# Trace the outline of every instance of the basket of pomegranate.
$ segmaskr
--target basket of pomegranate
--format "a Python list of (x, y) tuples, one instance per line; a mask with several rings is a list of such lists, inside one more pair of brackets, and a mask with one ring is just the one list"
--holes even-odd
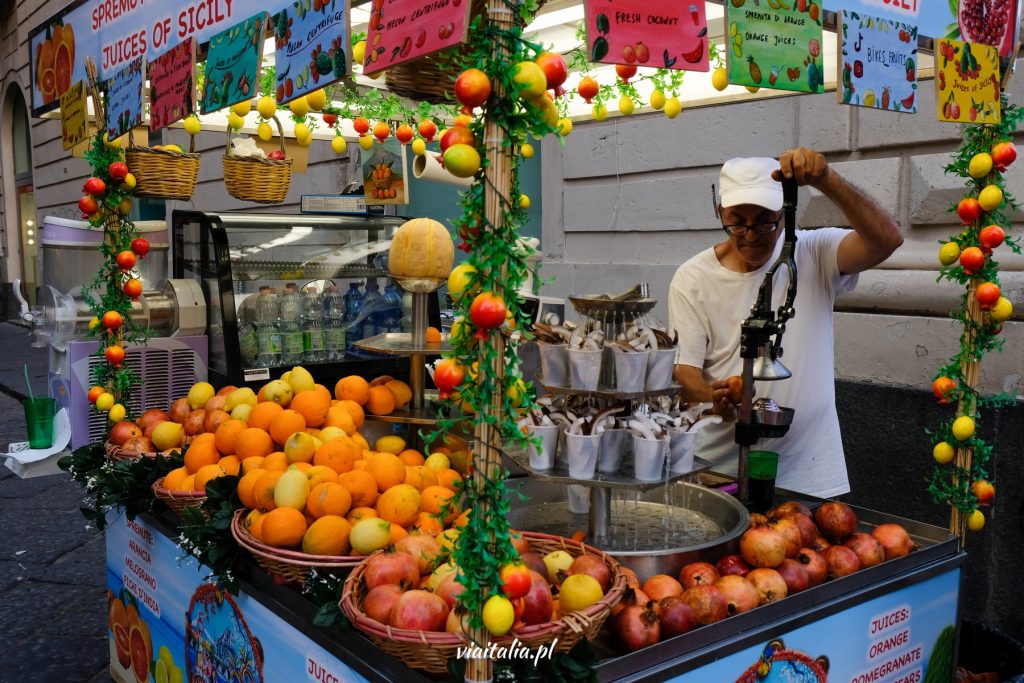
[[(354, 568), (344, 584), (340, 606), (350, 621), (384, 651), (413, 667), (435, 673), (445, 673), (448, 663), (467, 642), (467, 616), (456, 606), (458, 596), (465, 588), (458, 580), (460, 571), (450, 556), (457, 532), (447, 532), (437, 539), (416, 534), (371, 556)], [(502, 569), (504, 595), (495, 595), (488, 600), (513, 600), (515, 615), (502, 624), (490, 624), (485, 610), (484, 622), (498, 644), (516, 639), (526, 647), (534, 648), (556, 642), (555, 652), (569, 651), (581, 638), (594, 639), (622, 596), (627, 578), (613, 557), (580, 542), (539, 533), (513, 532), (513, 542), (522, 560)]]
[(627, 577), (627, 587), (623, 599), (615, 608), (608, 624), (614, 640), (623, 651), (635, 651), (701, 626), (711, 624), (855, 572), (908, 554), (917, 547), (903, 526), (894, 523), (879, 524), (869, 533), (858, 531), (858, 520), (852, 508), (840, 502), (824, 502), (813, 513), (800, 502), (790, 501), (773, 508), (766, 515), (752, 514), (749, 528), (740, 539), (740, 553), (721, 557), (716, 563), (696, 562), (684, 566), (677, 577), (661, 574), (650, 577), (642, 583), (628, 568), (621, 569)]

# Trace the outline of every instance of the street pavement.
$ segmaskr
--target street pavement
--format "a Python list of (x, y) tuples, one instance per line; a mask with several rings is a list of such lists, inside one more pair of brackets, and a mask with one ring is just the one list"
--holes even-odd
[[(0, 658), (0, 683), (109, 683), (106, 615), (104, 538), (88, 528), (79, 510), (83, 489), (66, 474), (21, 479), (0, 464)], [(21, 400), (27, 392), (24, 373), (26, 365), (35, 395), (46, 395), (47, 349), (32, 349), (26, 328), (0, 321), (0, 446), (27, 439)]]

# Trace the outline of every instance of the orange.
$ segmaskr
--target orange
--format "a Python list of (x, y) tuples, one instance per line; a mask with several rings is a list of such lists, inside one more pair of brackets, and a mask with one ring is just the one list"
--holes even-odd
[(355, 433), (351, 435), (351, 439), (355, 440), (361, 449), (369, 449), (369, 443), (365, 438), (360, 432), (356, 431)]
[(266, 470), (258, 469), (254, 469), (243, 476), (239, 481), (237, 489), (239, 499), (246, 508), (254, 509), (257, 505), (257, 501), (255, 495), (255, 487), (257, 482), (266, 472)]
[(251, 510), (244, 519), (243, 525), (249, 533), (259, 540), (261, 540), (262, 526), (262, 517), (266, 514), (258, 510)]
[(289, 409), (298, 412), (304, 419), (307, 427), (318, 427), (324, 424), (330, 407), (330, 396), (326, 391), (322, 393), (314, 389), (300, 392), (296, 394), (290, 404)]
[(378, 496), (377, 483), (371, 475), (361, 470), (354, 470), (340, 474), (339, 483), (347, 489), (352, 497), (352, 504), (356, 507), (372, 507)]
[(339, 437), (320, 446), (316, 451), (313, 457), (313, 464), (327, 466), (340, 474), (351, 471), (355, 461), (362, 452), (352, 439), (345, 437)]
[(337, 483), (326, 482), (315, 486), (310, 492), (306, 502), (307, 511), (314, 517), (318, 518), (328, 515), (337, 515), (344, 516), (351, 508), (351, 495), (345, 487)]
[(347, 520), (353, 525), (362, 519), (369, 518), (374, 518), (378, 517), (377, 511), (371, 507), (355, 507), (350, 510), (346, 517)]
[(378, 491), (382, 493), (392, 487), (404, 483), (406, 475), (405, 465), (396, 455), (381, 452), (376, 453), (367, 460), (366, 472), (372, 476), (377, 483)]
[(396, 402), (394, 394), (385, 386), (377, 386), (369, 388), (369, 396), (366, 405), (367, 411), (371, 414), (380, 416), (385, 415), (390, 415), (396, 408)]
[(366, 467), (366, 459), (358, 459), (353, 464), (353, 469), (357, 470), (361, 470), (365, 471)]
[[(223, 455), (230, 455), (235, 453), (237, 438), (240, 433), (248, 428), (248, 425), (243, 421), (235, 419), (229, 419), (221, 424), (217, 429), (215, 433), (215, 444), (218, 451)], [(266, 455), (263, 453), (255, 453), (252, 455)]]
[(399, 459), (407, 466), (419, 466), (424, 464), (425, 459), (421, 453), (413, 449), (406, 449), (398, 455)]
[(413, 526), (424, 533), (435, 534), (440, 534), (443, 530), (443, 526), (438, 518), (426, 512), (420, 511)]
[(263, 402), (254, 407), (250, 413), (248, 422), (249, 426), (265, 430), (269, 430), (270, 424), (274, 417), (280, 414), (284, 409), (281, 405), (271, 402)]
[(219, 464), (210, 464), (202, 467), (196, 472), (194, 482), (194, 490), (202, 492), (205, 492), (207, 483), (216, 478), (226, 474)]
[(365, 411), (360, 403), (350, 400), (339, 400), (338, 405), (348, 411), (354, 422), (357, 429), (362, 426), (365, 420)]
[(184, 459), (185, 466), (189, 473), (194, 474), (202, 467), (206, 465), (214, 464), (218, 461), (220, 456), (217, 449), (214, 444), (214, 439), (213, 435), (206, 434), (196, 435), (190, 444), (185, 454)]
[(220, 459), (217, 464), (224, 470), (227, 475), (233, 476), (237, 476), (239, 475), (241, 463), (237, 456), (227, 456)]
[(406, 466), (406, 477), (404, 483), (409, 484), (421, 491), (426, 488), (432, 486), (436, 486), (438, 482), (434, 472), (422, 466)]
[(274, 444), (269, 434), (263, 429), (252, 427), (248, 427), (240, 432), (236, 438), (235, 447), (235, 451), (241, 458), (256, 457), (264, 457), (274, 452), (275, 448)]
[(408, 535), (408, 531), (403, 527), (393, 522), (390, 525), (390, 543), (395, 543)]
[(438, 484), (453, 491), (456, 491), (458, 485), (462, 483), (462, 478), (456, 470), (450, 468), (437, 473)]
[(468, 509), (463, 512), (459, 516), (454, 522), (453, 526), (457, 528), (462, 528), (468, 524), (470, 515), (473, 509)]
[(268, 471), (279, 471), (283, 472), (290, 464), (285, 453), (280, 451), (277, 451), (265, 457), (262, 462), (261, 468)]
[(385, 384), (385, 387), (391, 391), (395, 398), (396, 407), (400, 409), (410, 402), (412, 398), (412, 391), (408, 384), (399, 380), (391, 380)]
[(314, 385), (313, 391), (319, 394), (324, 398), (325, 398), (329, 406), (335, 399), (328, 388), (321, 384), (318, 383)]
[(304, 417), (297, 411), (289, 408), (284, 410), (272, 419), (270, 425), (270, 434), (276, 444), (282, 446), (293, 433), (305, 430), (306, 424)]
[(175, 490), (190, 473), (186, 467), (183, 466), (172, 470), (165, 475), (163, 483), (163, 488), (170, 490)]
[(314, 466), (309, 463), (303, 462), (298, 462), (290, 464), (290, 466), (304, 473), (308, 473), (312, 468)]
[(428, 327), (426, 330), (425, 341), (428, 343), (440, 343), (442, 340), (442, 336), (440, 331), (436, 328), (432, 327)]
[(329, 467), (323, 466), (312, 466), (307, 473), (311, 489), (317, 485), (328, 482), (337, 483), (338, 474), (334, 470)]
[(329, 556), (346, 556), (350, 549), (349, 536), (351, 529), (351, 524), (341, 516), (329, 515), (316, 520), (309, 526), (302, 539), (302, 552), (312, 555)]
[(346, 434), (351, 436), (356, 430), (356, 425), (349, 411), (345, 406), (338, 405), (329, 408), (324, 426), (329, 427), (337, 427), (343, 430)]
[(351, 375), (340, 379), (336, 384), (334, 392), (337, 399), (341, 401), (351, 400), (362, 406), (368, 402), (370, 385), (364, 378), (356, 375)]
[(455, 493), (451, 490), (442, 486), (432, 486), (425, 488), (422, 492), (422, 509), (432, 514), (440, 514), (443, 506), (454, 499)]
[(251, 457), (243, 459), (240, 463), (239, 474), (244, 475), (255, 469), (262, 468), (262, 464), (265, 458), (261, 457)]
[(376, 508), (380, 517), (392, 523), (405, 527), (410, 525), (417, 519), (421, 501), (421, 494), (416, 488), (408, 484), (399, 484), (388, 489), (381, 494), (377, 501)]
[(178, 486), (175, 490), (181, 492), (190, 492), (194, 491), (194, 484), (195, 476), (194, 474), (190, 474), (181, 481)]
[(376, 386), (383, 386), (388, 382), (394, 379), (391, 375), (382, 375), (375, 378), (369, 383), (371, 387)]
[(256, 480), (252, 490), (252, 498), (256, 504), (254, 507), (265, 511), (269, 511), (275, 509), (276, 505), (274, 501), (274, 489), (278, 479), (283, 475), (283, 472), (277, 471), (267, 471)]
[(261, 531), (263, 542), (274, 547), (287, 548), (299, 546), (307, 529), (307, 523), (303, 513), (293, 508), (275, 508), (262, 517), (262, 526)]

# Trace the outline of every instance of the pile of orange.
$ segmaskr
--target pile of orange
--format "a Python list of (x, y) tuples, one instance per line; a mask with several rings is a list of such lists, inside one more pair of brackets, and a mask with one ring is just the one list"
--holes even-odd
[(406, 383), (386, 375), (377, 378), (369, 382), (360, 376), (352, 375), (340, 379), (335, 386), (335, 397), (339, 400), (346, 400), (354, 402), (365, 408), (366, 412), (379, 416), (389, 415), (406, 407), (412, 398), (412, 390)]

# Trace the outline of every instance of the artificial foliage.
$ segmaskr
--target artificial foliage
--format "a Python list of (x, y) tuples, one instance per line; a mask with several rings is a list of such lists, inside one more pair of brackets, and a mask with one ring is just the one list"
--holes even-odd
[[(940, 402), (955, 408), (940, 426), (928, 430), (933, 446), (947, 444), (958, 454), (951, 462), (936, 464), (928, 480), (928, 490), (936, 503), (945, 504), (957, 509), (964, 523), (982, 505), (972, 489), (973, 483), (990, 480), (989, 466), (994, 448), (981, 437), (986, 424), (982, 409), (994, 408), (1014, 402), (1013, 396), (982, 396), (977, 387), (977, 366), (987, 353), (1002, 351), (1002, 322), (994, 319), (991, 312), (982, 309), (975, 299), (975, 292), (981, 283), (1000, 285), (998, 255), (1001, 250), (1021, 254), (1020, 241), (1009, 234), (1012, 225), (1010, 217), (1019, 204), (1006, 188), (1003, 174), (995, 164), (987, 175), (976, 178), (970, 175), (971, 162), (978, 154), (990, 154), (997, 143), (1013, 141), (1013, 134), (1024, 115), (1024, 110), (1009, 104), (1004, 94), (1002, 98), (1002, 122), (996, 125), (969, 125), (963, 127), (963, 143), (945, 169), (946, 173), (964, 178), (965, 198), (977, 198), (985, 187), (996, 186), (1002, 191), (1003, 201), (992, 211), (982, 211), (980, 218), (964, 225), (961, 231), (940, 243), (955, 255), (975, 246), (986, 253), (982, 267), (969, 271), (957, 260), (942, 267), (938, 280), (947, 280), (965, 287), (960, 307), (949, 316), (962, 329), (958, 351), (935, 372), (933, 388)], [(998, 225), (1007, 233), (1003, 244), (995, 249), (985, 248), (980, 237), (981, 230), (990, 225)], [(964, 415), (972, 420), (976, 430), (969, 438), (958, 439), (953, 430), (954, 421)], [(958, 202), (948, 209), (957, 217)]]
[(205, 579), (215, 582), (233, 594), (238, 592), (238, 568), (243, 552), (232, 536), (231, 526), (235, 511), (243, 507), (237, 495), (238, 477), (227, 475), (210, 480), (206, 486), (206, 498), (199, 508), (184, 508), (181, 513), (181, 534), (177, 541), (178, 545), (210, 570), (210, 575)]

